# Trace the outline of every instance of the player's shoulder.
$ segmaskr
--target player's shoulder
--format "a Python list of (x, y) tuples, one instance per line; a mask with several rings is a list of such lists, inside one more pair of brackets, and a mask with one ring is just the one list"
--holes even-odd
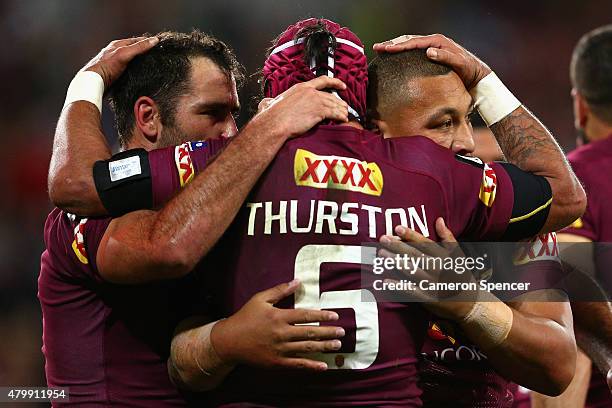
[(400, 167), (405, 171), (419, 173), (435, 179), (444, 185), (454, 184), (459, 180), (467, 178), (479, 179), (487, 165), (477, 158), (455, 154), (452, 150), (439, 145), (427, 137), (421, 136), (409, 136), (389, 139), (385, 139), (386, 149), (386, 158), (396, 166)]
[(58, 208), (54, 208), (48, 215), (45, 224), (45, 232), (55, 230), (70, 230), (77, 225), (86, 223), (91, 220), (92, 223), (106, 223), (110, 222), (111, 217), (100, 217), (92, 218), (84, 217), (64, 211)]
[(315, 128), (303, 136), (289, 141), (284, 153), (292, 153), (295, 149), (295, 156), (299, 159), (300, 154), (305, 153), (313, 156), (308, 158), (308, 162), (313, 166), (318, 165), (322, 168), (325, 160), (329, 161), (328, 166), (342, 165), (342, 159), (348, 159), (375, 164), (383, 170), (392, 168), (413, 177), (425, 177), (435, 180), (440, 183), (447, 184), (465, 176), (471, 177), (477, 175), (479, 179), (486, 164), (476, 158), (455, 155), (450, 149), (440, 146), (428, 138), (421, 136), (390, 138), (385, 139), (380, 135), (366, 130), (358, 129), (347, 126), (335, 126), (323, 125)]
[(591, 167), (595, 164), (601, 164), (612, 165), (612, 136), (605, 139), (594, 142), (578, 147), (567, 154), (568, 161), (574, 166), (585, 167)]
[(567, 157), (576, 175), (587, 190), (587, 193), (591, 194), (590, 200), (594, 198), (593, 192), (600, 190), (598, 187), (607, 185), (606, 183), (602, 183), (608, 176), (612, 170), (612, 137), (608, 139), (588, 144), (580, 147), (568, 153)]
[(45, 242), (48, 246), (53, 244), (58, 241), (58, 237), (71, 230), (72, 223), (70, 219), (69, 214), (62, 210), (58, 208), (54, 208), (48, 215), (45, 222), (44, 231), (44, 236)]
[(96, 247), (111, 221), (112, 217), (104, 217), (88, 218), (69, 213), (55, 207), (49, 214), (45, 223), (44, 232), (44, 239), (46, 248), (56, 253), (62, 253), (66, 252), (66, 248), (71, 247), (69, 252), (73, 252), (80, 262), (87, 264), (91, 255), (88, 243), (92, 244), (96, 242)]

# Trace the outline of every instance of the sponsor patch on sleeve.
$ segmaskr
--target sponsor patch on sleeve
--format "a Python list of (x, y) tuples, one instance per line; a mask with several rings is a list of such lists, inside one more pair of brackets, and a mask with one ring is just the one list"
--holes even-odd
[(136, 155), (137, 156), (128, 157), (120, 160), (110, 161), (108, 165), (109, 167), (110, 180), (113, 182), (127, 178), (136, 175), (140, 175), (142, 172), (141, 166), (140, 157)]
[(370, 163), (347, 157), (318, 155), (303, 149), (297, 149), (294, 161), (294, 176), (296, 185), (325, 189), (333, 189), (353, 191), (376, 196), (381, 196), (383, 188), (383, 175), (378, 165), (374, 162)]
[(195, 170), (190, 153), (191, 147), (191, 142), (187, 142), (182, 144), (175, 147), (175, 162), (180, 182), (180, 186), (183, 187), (190, 182), (193, 178), (195, 174)]
[(488, 207), (492, 206), (495, 200), (496, 195), (497, 179), (496, 173), (490, 165), (485, 163), (483, 169), (482, 178), (479, 195), (480, 200)]

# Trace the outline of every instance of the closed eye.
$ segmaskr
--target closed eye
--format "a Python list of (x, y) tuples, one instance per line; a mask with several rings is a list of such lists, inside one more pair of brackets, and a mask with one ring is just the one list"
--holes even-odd
[(442, 129), (446, 129), (452, 127), (453, 123), (451, 119), (447, 119), (436, 126), (437, 128)]

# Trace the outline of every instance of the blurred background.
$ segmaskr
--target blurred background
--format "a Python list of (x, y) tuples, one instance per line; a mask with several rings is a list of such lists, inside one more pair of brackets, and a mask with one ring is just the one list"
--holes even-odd
[[(42, 355), (40, 351), (42, 323), (36, 294), (40, 255), (44, 249), (42, 234), (45, 218), (51, 207), (46, 193), (46, 178), (55, 124), (63, 103), (67, 87), (74, 74), (110, 40), (166, 30), (186, 31), (194, 27), (213, 34), (230, 44), (250, 74), (259, 69), (271, 40), (291, 23), (305, 17), (326, 17), (348, 26), (359, 35), (369, 51), (373, 43), (407, 33), (425, 34), (439, 32), (447, 35), (478, 55), (493, 68), (509, 87), (552, 131), (566, 151), (575, 147), (568, 70), (572, 49), (582, 34), (598, 26), (612, 22), (612, 2), (607, 0), (567, 1), (552, 0), (524, 2), (518, 1), (401, 1), (397, 0), (345, 1), (325, 0), (293, 1), (187, 0), (183, 1), (1, 0), (0, 5), (0, 181), (4, 192), (0, 201), (0, 386), (45, 385)], [(244, 107), (258, 86), (252, 80), (240, 93)], [(112, 117), (106, 108), (104, 121), (109, 137), (113, 141)], [(250, 114), (245, 109), (238, 122), (244, 123)]]

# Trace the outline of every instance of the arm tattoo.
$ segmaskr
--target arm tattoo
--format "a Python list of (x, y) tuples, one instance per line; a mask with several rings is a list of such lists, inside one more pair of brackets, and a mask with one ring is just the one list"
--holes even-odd
[(495, 136), (507, 160), (522, 169), (529, 171), (527, 163), (533, 160), (545, 160), (549, 162), (558, 158), (565, 161), (563, 154), (555, 140), (548, 130), (527, 109), (521, 106), (509, 115), (497, 123), (490, 127)]

